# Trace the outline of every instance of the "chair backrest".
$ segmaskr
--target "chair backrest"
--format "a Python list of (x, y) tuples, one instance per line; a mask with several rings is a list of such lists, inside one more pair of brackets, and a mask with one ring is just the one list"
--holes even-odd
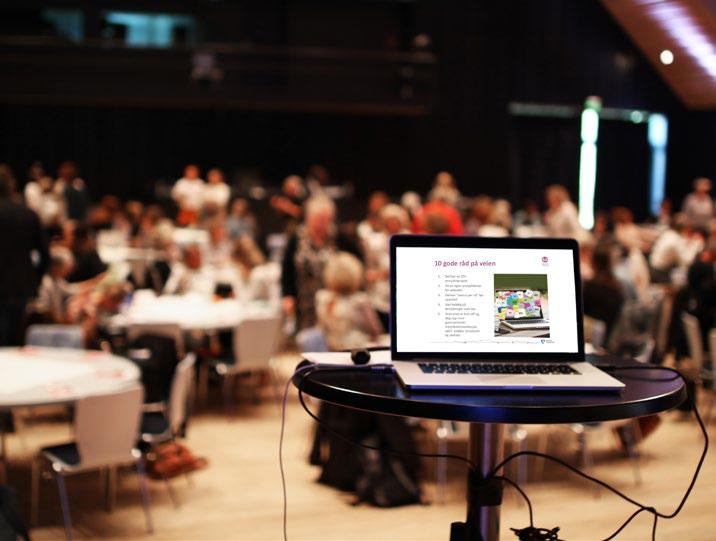
[(35, 324), (29, 326), (27, 330), (25, 339), (26, 345), (50, 347), (61, 347), (77, 349), (82, 349), (84, 340), (81, 326), (77, 325), (41, 324)]
[(183, 358), (185, 354), (185, 348), (184, 335), (181, 328), (178, 324), (168, 324), (132, 324), (127, 329), (127, 338), (130, 343), (136, 339), (143, 335), (152, 335), (161, 336), (173, 339), (175, 343), (178, 358)]
[(274, 357), (281, 345), (282, 333), (282, 316), (270, 316), (270, 317), (246, 319), (235, 329), (233, 342), (235, 363), (231, 370), (233, 372), (241, 372), (267, 368), (270, 360)]
[(585, 341), (591, 344), (596, 349), (600, 348), (604, 345), (606, 337), (606, 324), (604, 321), (593, 318), (589, 316), (584, 316), (584, 333)]
[(703, 345), (700, 326), (698, 319), (694, 316), (683, 311), (681, 318), (685, 333), (689, 352), (689, 356), (699, 370), (703, 367), (704, 358)]
[(188, 410), (189, 398), (194, 376), (194, 369), (196, 357), (194, 353), (189, 353), (182, 361), (177, 364), (172, 380), (168, 408), (168, 419), (173, 431), (178, 432), (188, 415)]
[(126, 462), (132, 460), (132, 452), (138, 439), (144, 391), (141, 385), (135, 384), (115, 393), (102, 395), (88, 396), (77, 401), (75, 407), (75, 435), (81, 461), (80, 468), (89, 468)]
[(647, 363), (651, 361), (655, 348), (656, 343), (654, 338), (649, 337), (644, 343), (639, 351), (634, 355), (634, 359), (641, 363)]
[(320, 327), (310, 327), (299, 331), (296, 335), (296, 343), (300, 352), (325, 352), (329, 350), (325, 339), (325, 333)]

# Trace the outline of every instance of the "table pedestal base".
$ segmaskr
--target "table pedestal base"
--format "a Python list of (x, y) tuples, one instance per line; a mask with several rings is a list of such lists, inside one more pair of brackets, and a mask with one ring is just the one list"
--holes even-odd
[(502, 482), (485, 482), (484, 477), (503, 457), (503, 439), (504, 427), (500, 424), (493, 424), (471, 423), (470, 427), (469, 450), (469, 457), (478, 469), (470, 468), (468, 475), (467, 498), (467, 517), (465, 522), (456, 522), (451, 525), (450, 541), (498, 541), (499, 537), (500, 506), (502, 498)]

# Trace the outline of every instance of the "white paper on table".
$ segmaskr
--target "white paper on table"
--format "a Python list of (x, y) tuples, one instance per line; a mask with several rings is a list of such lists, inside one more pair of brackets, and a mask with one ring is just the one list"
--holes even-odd
[[(301, 354), (304, 359), (316, 364), (323, 365), (353, 365), (350, 352), (305, 352)], [(391, 364), (392, 362), (390, 350), (369, 351), (371, 357), (368, 364)]]

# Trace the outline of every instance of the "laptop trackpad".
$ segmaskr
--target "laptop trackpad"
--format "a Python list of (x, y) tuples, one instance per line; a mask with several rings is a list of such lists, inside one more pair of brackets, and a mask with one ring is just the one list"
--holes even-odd
[(483, 382), (495, 385), (502, 384), (512, 387), (537, 385), (544, 384), (546, 381), (538, 376), (522, 375), (517, 376), (508, 374), (497, 374), (493, 375), (480, 375), (478, 379)]

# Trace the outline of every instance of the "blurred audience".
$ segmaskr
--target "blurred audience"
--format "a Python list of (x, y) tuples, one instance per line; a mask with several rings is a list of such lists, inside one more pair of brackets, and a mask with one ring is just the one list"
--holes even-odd
[(212, 270), (208, 265), (204, 265), (201, 248), (195, 244), (191, 244), (183, 247), (181, 260), (174, 263), (171, 267), (171, 271), (163, 291), (164, 294), (176, 295), (189, 293), (202, 295), (206, 297), (210, 297), (214, 294), (216, 287), (216, 281), (215, 276)]
[(714, 207), (713, 200), (710, 193), (712, 187), (710, 179), (703, 177), (694, 180), (692, 193), (688, 194), (684, 200), (682, 207), (682, 211), (689, 219), (694, 228), (706, 230), (710, 227), (710, 223), (714, 215)]
[(179, 211), (177, 218), (177, 223), (181, 226), (194, 225), (198, 222), (199, 216), (199, 212), (204, 202), (204, 194), (205, 184), (204, 180), (200, 178), (200, 170), (198, 166), (194, 164), (188, 164), (184, 170), (184, 176), (177, 181), (171, 191), (171, 196), (178, 205)]
[(584, 238), (584, 231), (579, 222), (577, 207), (571, 200), (567, 189), (563, 186), (554, 184), (548, 187), (545, 193), (545, 199), (548, 207), (544, 217), (544, 221), (549, 235), (557, 237), (581, 239)]
[(324, 288), (317, 291), (315, 297), (318, 327), (323, 330), (329, 350), (340, 350), (363, 347), (369, 342), (374, 340), (383, 331), (366, 293), (360, 290), (364, 279), (363, 266), (358, 258), (348, 252), (336, 252), (328, 259), (323, 274)]
[(322, 286), (323, 272), (327, 261), (332, 254), (339, 250), (348, 251), (358, 255), (358, 249), (353, 241), (337, 231), (336, 222), (336, 212), (335, 203), (326, 196), (320, 195), (307, 199), (304, 210), (304, 223), (299, 226), (288, 242), (283, 258), (281, 278), (282, 283), (283, 309), (287, 315), (295, 315), (298, 330), (314, 326), (316, 322), (315, 295)]
[(207, 182), (203, 190), (203, 195), (202, 206), (205, 213), (211, 216), (218, 214), (225, 215), (231, 195), (231, 189), (225, 181), (223, 171), (218, 168), (212, 168), (207, 173)]

